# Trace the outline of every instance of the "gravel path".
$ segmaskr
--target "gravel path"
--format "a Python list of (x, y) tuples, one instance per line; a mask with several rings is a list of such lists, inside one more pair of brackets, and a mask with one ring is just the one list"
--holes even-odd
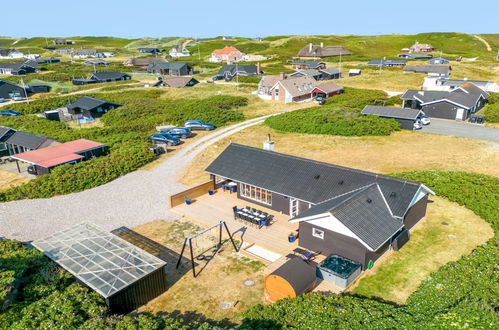
[(157, 219), (173, 219), (177, 217), (167, 210), (167, 197), (186, 188), (176, 180), (178, 174), (186, 166), (200, 153), (210, 145), (245, 128), (262, 123), (268, 115), (245, 121), (228, 127), (219, 129), (179, 149), (171, 156), (154, 169), (150, 171), (139, 170), (128, 174), (104, 185), (81, 192), (47, 199), (38, 199), (14, 201), (0, 204), (0, 237), (28, 241), (48, 236), (52, 233), (82, 222), (90, 221), (107, 230), (111, 230), (122, 226), (133, 227)]

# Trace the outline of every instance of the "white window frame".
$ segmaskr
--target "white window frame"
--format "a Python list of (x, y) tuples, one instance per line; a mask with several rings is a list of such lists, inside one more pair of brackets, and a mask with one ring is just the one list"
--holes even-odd
[(324, 239), (324, 230), (323, 230), (313, 227), (312, 230), (312, 236), (320, 239)]
[[(245, 198), (251, 200), (264, 204), (271, 206), (272, 204), (272, 192), (258, 187), (243, 183), (240, 183), (240, 195)], [(265, 201), (263, 197), (263, 196), (265, 195)], [(263, 192), (267, 192), (264, 195)], [(258, 195), (260, 198), (256, 197)], [(258, 190), (259, 194), (257, 194)]]

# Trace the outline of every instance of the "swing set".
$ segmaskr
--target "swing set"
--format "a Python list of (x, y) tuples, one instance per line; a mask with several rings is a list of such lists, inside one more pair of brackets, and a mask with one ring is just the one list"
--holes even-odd
[[(195, 264), (196, 266), (195, 259), (200, 260), (206, 260), (208, 263), (213, 257), (220, 249), (222, 245), (222, 233), (224, 228), (236, 252), (239, 251), (227, 226), (225, 221), (220, 221), (219, 223), (213, 226), (195, 234), (189, 237), (185, 238), (180, 255), (178, 261), (176, 265), (176, 269), (178, 269), (181, 263), (186, 246), (189, 246), (191, 264), (194, 278), (200, 273), (196, 273)], [(208, 233), (217, 227), (219, 228), (218, 235), (218, 242), (195, 257), (193, 249), (193, 240), (197, 248), (197, 238), (202, 236)], [(205, 256), (204, 253), (213, 248), (213, 256)]]

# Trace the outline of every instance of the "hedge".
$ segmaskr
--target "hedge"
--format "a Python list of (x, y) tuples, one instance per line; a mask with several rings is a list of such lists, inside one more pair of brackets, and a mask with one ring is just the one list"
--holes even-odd
[(350, 329), (363, 328), (375, 329), (394, 328), (419, 328), (423, 329), (440, 328), (477, 328), (484, 329), (496, 327), (499, 322), (497, 311), (497, 292), (498, 274), (497, 270), (499, 247), (497, 235), (499, 214), (499, 180), (494, 177), (474, 173), (431, 171), (399, 173), (399, 177), (425, 183), (439, 195), (467, 207), (492, 225), (496, 236), (484, 245), (478, 247), (470, 254), (457, 261), (448, 263), (436, 272), (431, 274), (409, 298), (406, 305), (398, 306), (378, 300), (360, 296), (341, 295), (325, 296), (318, 294), (309, 294), (293, 299), (285, 299), (269, 306), (256, 306), (246, 311), (242, 328), (258, 328), (271, 327), (323, 329), (340, 328)]
[(329, 98), (326, 105), (314, 107), (286, 113), (276, 116), (269, 117), (265, 121), (266, 125), (276, 130), (283, 132), (290, 132), (312, 134), (319, 134), (353, 136), (376, 135), (388, 135), (392, 132), (400, 129), (400, 125), (394, 119), (385, 119), (375, 116), (366, 116), (360, 115), (361, 109), (367, 104), (374, 104), (379, 103), (386, 99), (386, 94), (380, 91), (346, 88), (344, 93)]
[(488, 99), (488, 103), (483, 110), (483, 114), (485, 115), (486, 119), (487, 122), (494, 123), (499, 123), (499, 93), (490, 93), (490, 98)]

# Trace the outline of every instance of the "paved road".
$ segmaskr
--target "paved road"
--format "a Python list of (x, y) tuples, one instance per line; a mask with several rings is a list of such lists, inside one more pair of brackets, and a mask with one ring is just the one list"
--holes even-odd
[(0, 236), (25, 241), (41, 238), (78, 223), (89, 221), (93, 222), (107, 230), (111, 230), (121, 226), (131, 227), (157, 219), (173, 219), (177, 217), (167, 211), (167, 197), (186, 188), (177, 182), (177, 174), (192, 161), (194, 157), (215, 142), (248, 127), (262, 123), (267, 116), (263, 116), (220, 129), (197, 140), (176, 151), (174, 155), (168, 158), (153, 170), (149, 171), (139, 170), (128, 174), (104, 185), (81, 192), (47, 199), (38, 199), (14, 201), (0, 204)]
[(450, 120), (431, 118), (431, 124), (423, 127), (420, 132), (444, 135), (448, 135), (469, 138), (499, 142), (499, 129), (492, 128), (470, 123)]

